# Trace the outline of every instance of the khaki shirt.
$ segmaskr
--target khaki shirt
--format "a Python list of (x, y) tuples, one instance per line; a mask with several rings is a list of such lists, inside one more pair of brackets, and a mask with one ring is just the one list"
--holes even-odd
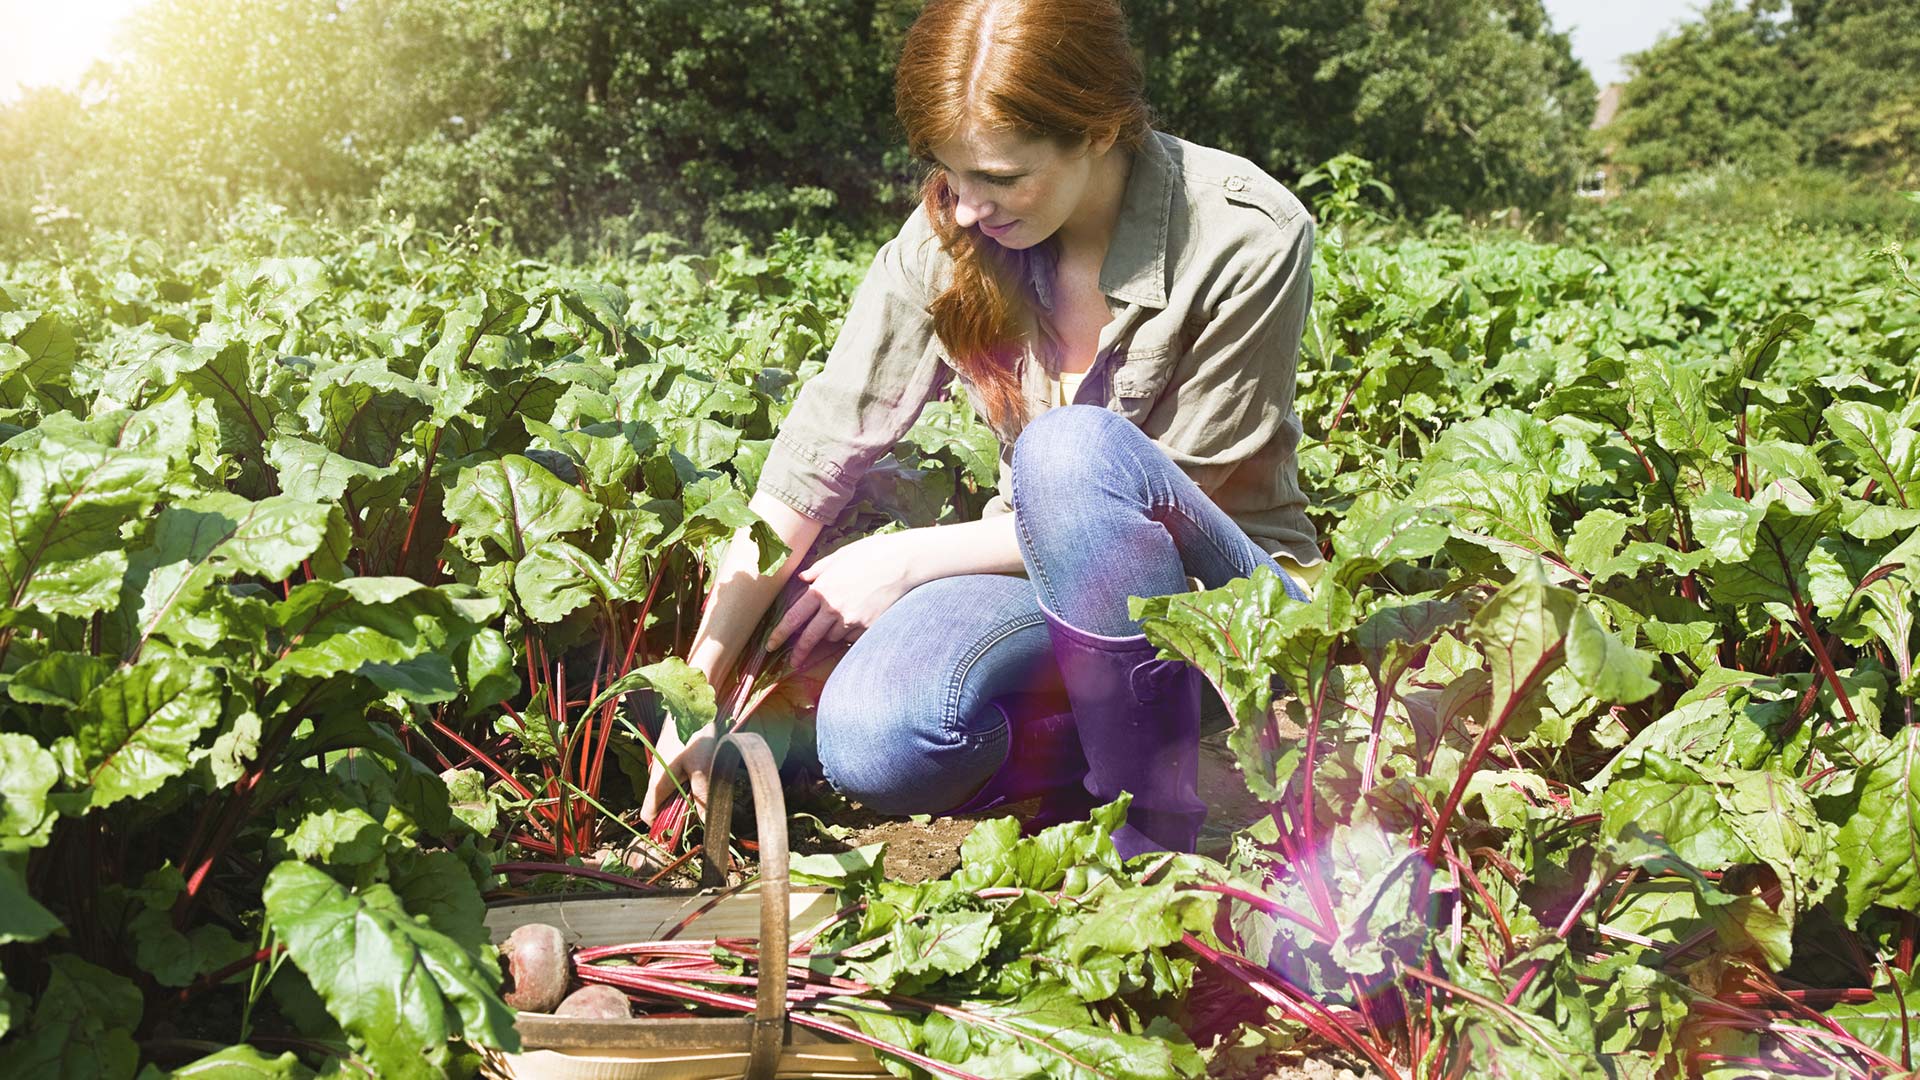
[[(1135, 155), (1099, 283), (1113, 317), (1100, 333), (1097, 356), (1074, 400), (1114, 411), (1136, 424), (1263, 549), (1301, 567), (1322, 561), (1295, 473), (1301, 426), (1293, 408), (1298, 351), (1311, 298), (1312, 219), (1292, 193), (1246, 159), (1155, 132)], [(863, 471), (896, 443), (957, 374), (932, 327), (928, 306), (950, 278), (951, 268), (922, 206), (875, 256), (823, 370), (803, 384), (763, 466), (758, 487), (815, 520), (830, 521), (844, 507)], [(1049, 408), (1057, 348), (1043, 318), (1019, 362), (1028, 419)], [(1010, 512), (1011, 452), (1017, 430), (1000, 430), (1000, 485), (983, 516)], [(1022, 256), (1041, 307), (1051, 305), (1051, 244)], [(967, 384), (977, 415), (986, 416), (981, 400)]]

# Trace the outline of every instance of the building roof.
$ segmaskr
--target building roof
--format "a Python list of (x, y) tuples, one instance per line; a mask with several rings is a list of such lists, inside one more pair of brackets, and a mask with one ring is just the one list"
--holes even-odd
[(1603, 88), (1598, 94), (1596, 112), (1591, 125), (1592, 129), (1604, 128), (1614, 120), (1620, 108), (1624, 84), (1612, 83)]

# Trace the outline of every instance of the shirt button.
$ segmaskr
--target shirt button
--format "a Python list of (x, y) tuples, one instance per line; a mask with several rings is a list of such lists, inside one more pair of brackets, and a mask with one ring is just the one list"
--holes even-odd
[(1246, 185), (1245, 181), (1242, 177), (1236, 176), (1230, 176), (1225, 181), (1224, 185), (1227, 190), (1232, 191), (1240, 191), (1244, 189)]

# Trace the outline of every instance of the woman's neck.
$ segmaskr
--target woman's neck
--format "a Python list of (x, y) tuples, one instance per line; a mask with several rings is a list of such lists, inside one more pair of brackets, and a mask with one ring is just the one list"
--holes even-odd
[(1075, 262), (1089, 261), (1097, 265), (1102, 261), (1111, 242), (1123, 202), (1132, 164), (1133, 152), (1116, 143), (1097, 161), (1087, 192), (1074, 212), (1056, 233), (1062, 259)]

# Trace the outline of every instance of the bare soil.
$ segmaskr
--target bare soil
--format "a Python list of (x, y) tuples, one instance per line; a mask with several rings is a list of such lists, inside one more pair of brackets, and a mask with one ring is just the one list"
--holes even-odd
[(1376, 1074), (1369, 1072), (1357, 1072), (1334, 1062), (1317, 1057), (1302, 1057), (1296, 1062), (1283, 1062), (1266, 1074), (1261, 1080), (1363, 1080)]

